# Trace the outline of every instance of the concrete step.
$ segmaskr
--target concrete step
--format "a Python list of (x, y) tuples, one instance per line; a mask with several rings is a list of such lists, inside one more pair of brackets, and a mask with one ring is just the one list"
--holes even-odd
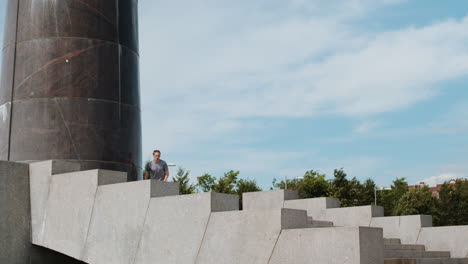
[(450, 252), (446, 251), (418, 251), (396, 250), (385, 250), (384, 253), (384, 258), (450, 258)]
[(314, 220), (312, 217), (308, 216), (307, 223), (308, 223), (308, 227), (314, 228), (327, 227), (333, 227), (333, 222), (330, 221)]
[(401, 244), (401, 240), (397, 238), (384, 238), (384, 244)]
[(404, 244), (403, 244), (384, 244), (384, 249), (387, 250), (396, 250), (417, 251), (425, 251), (425, 246), (423, 245)]
[(333, 227), (333, 222), (327, 221), (320, 221), (314, 220), (310, 223), (308, 223), (308, 227), (316, 228), (329, 227)]
[(422, 258), (418, 259), (412, 258), (389, 258), (384, 260), (384, 264), (468, 264), (468, 258)]

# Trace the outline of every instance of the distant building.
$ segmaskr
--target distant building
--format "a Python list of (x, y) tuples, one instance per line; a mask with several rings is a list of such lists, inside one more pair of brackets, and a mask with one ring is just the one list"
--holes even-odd
[[(408, 189), (412, 190), (421, 188), (428, 187), (429, 189), (432, 193), (432, 197), (440, 198), (439, 197), (439, 192), (443, 184), (437, 184), (436, 186), (432, 187), (431, 187), (427, 185), (423, 182), (420, 182), (420, 183), (416, 185), (412, 185), (408, 186)], [(456, 181), (457, 180), (453, 179), (449, 181), (449, 185), (451, 186), (455, 186)], [(468, 179), (461, 179), (466, 181)]]

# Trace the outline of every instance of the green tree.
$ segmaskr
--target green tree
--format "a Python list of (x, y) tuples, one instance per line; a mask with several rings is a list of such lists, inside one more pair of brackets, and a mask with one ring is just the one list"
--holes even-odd
[(443, 184), (439, 192), (438, 217), (435, 222), (435, 225), (468, 225), (468, 180), (457, 179), (453, 185), (447, 182)]
[(176, 176), (172, 177), (173, 182), (178, 182), (179, 184), (180, 190), (180, 194), (191, 194), (196, 192), (196, 185), (192, 184), (190, 184), (190, 180), (189, 176), (191, 172), (187, 170), (187, 171), (183, 168), (179, 167)]
[(238, 176), (240, 173), (239, 171), (235, 171), (231, 170), (231, 171), (224, 173), (223, 177), (220, 178), (217, 183), (215, 183), (212, 189), (212, 191), (220, 193), (232, 194), (236, 194), (236, 190), (235, 190), (238, 178)]
[(399, 199), (405, 194), (409, 191), (407, 182), (404, 177), (402, 178), (398, 178), (394, 180), (390, 190), (382, 190), (377, 193), (378, 200), (377, 205), (384, 207), (384, 211), (385, 215), (390, 216), (398, 215), (394, 213), (394, 209)]
[[(305, 198), (324, 197), (328, 196), (329, 190), (329, 182), (325, 179), (326, 175), (318, 172), (314, 170), (309, 170), (311, 171), (306, 171), (303, 177), (298, 177), (291, 179), (286, 180), (288, 190), (294, 190), (298, 191), (299, 197), (301, 199)], [(284, 180), (278, 182), (277, 179), (273, 179), (272, 186), (271, 190), (276, 189), (285, 189), (286, 185)]]
[[(270, 190), (279, 189), (284, 189), (287, 187), (288, 190), (297, 190), (299, 189), (299, 185), (301, 181), (301, 179), (296, 178), (292, 179), (288, 179), (279, 181), (275, 178), (274, 177), (272, 184), (273, 187), (269, 189), (272, 189)], [(284, 183), (286, 182), (287, 184)]]
[(216, 178), (211, 175), (207, 173), (205, 173), (205, 174), (199, 177), (197, 177), (197, 185), (202, 192), (210, 192), (212, 191), (214, 187), (216, 182)]
[(376, 186), (375, 182), (371, 179), (367, 179), (363, 184), (359, 184), (357, 192), (357, 200), (358, 198), (357, 206), (369, 205), (374, 204), (375, 200), (375, 190)]
[(300, 198), (308, 198), (323, 197), (327, 197), (329, 193), (329, 182), (325, 179), (326, 175), (318, 172), (314, 170), (311, 170), (306, 172), (301, 180), (297, 184), (298, 188), (297, 189), (299, 193)]
[(205, 174), (197, 178), (198, 182), (198, 187), (204, 192), (213, 192), (231, 194), (235, 194), (239, 196), (239, 206), (242, 210), (242, 194), (245, 192), (250, 192), (261, 191), (261, 189), (254, 180), (238, 179), (240, 172), (231, 170), (225, 173), (222, 177), (218, 179), (214, 177), (209, 174)]
[(356, 202), (356, 199), (352, 189), (356, 182), (355, 177), (351, 183), (347, 178), (347, 175), (342, 168), (340, 169), (334, 169), (334, 178), (331, 182), (330, 187), (330, 196), (339, 199), (342, 207), (354, 206)]
[(436, 205), (437, 201), (436, 198), (432, 197), (432, 193), (426, 185), (425, 187), (411, 190), (407, 191), (397, 202), (393, 210), (393, 215), (416, 215), (420, 214), (433, 215), (436, 211)]

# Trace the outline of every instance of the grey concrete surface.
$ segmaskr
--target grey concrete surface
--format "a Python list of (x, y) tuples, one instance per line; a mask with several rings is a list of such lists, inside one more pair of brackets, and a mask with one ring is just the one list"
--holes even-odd
[(235, 211), (239, 210), (239, 197), (238, 195), (234, 195), (211, 192), (211, 212), (233, 211)]
[(49, 193), (49, 188), (52, 174), (57, 174), (71, 172), (80, 170), (80, 166), (78, 163), (62, 161), (49, 160), (47, 161), (29, 163), (30, 185), (31, 218), (32, 234), (32, 239), (33, 243), (40, 244), (42, 243), (40, 230), (42, 231), (46, 209), (46, 205)]
[(49, 195), (47, 202), (44, 221), (40, 233), (41, 239), (34, 244), (46, 247), (70, 256), (79, 259), (85, 244), (96, 192), (98, 186), (97, 171), (85, 171), (55, 175), (51, 176), (51, 181)]
[(197, 259), (197, 263), (221, 263), (225, 264), (234, 263), (267, 263), (281, 231), (282, 227), (305, 227), (307, 223), (306, 212), (290, 209), (272, 209), (268, 210), (242, 211), (212, 213), (208, 225)]
[(370, 226), (373, 217), (380, 217), (384, 216), (384, 212), (383, 207), (377, 206), (366, 206), (350, 207), (340, 208), (326, 209), (326, 217), (322, 220), (332, 221), (335, 226)]
[(243, 206), (243, 210), (259, 210), (268, 209), (283, 208), (285, 200), (298, 199), (298, 195), (297, 191), (283, 190), (275, 190), (271, 191), (248, 192), (242, 194)]
[(36, 244), (52, 249), (77, 259), (80, 259), (86, 240), (97, 189), (101, 185), (125, 182), (127, 177), (126, 173), (103, 170), (91, 170), (89, 171), (82, 171), (52, 175), (49, 190), (44, 220), (38, 233), (40, 237), (42, 236)]
[(145, 180), (150, 182), (151, 184), (151, 197), (161, 197), (173, 195), (178, 195), (179, 193), (179, 183), (177, 182), (166, 182), (154, 180)]
[(300, 229), (283, 230), (273, 252), (269, 263), (274, 264), (292, 263), (299, 264), (313, 263), (316, 264), (374, 264), (383, 263), (383, 251), (382, 234), (381, 230), (373, 228), (353, 227), (338, 227), (336, 228)]
[(359, 234), (360, 256), (360, 263), (381, 263), (385, 253), (384, 248), (383, 231), (381, 228), (363, 227), (359, 227)]
[(294, 200), (290, 200), (284, 201), (284, 207), (287, 208), (296, 209), (307, 210), (307, 215), (313, 217), (314, 220), (320, 220), (326, 218), (326, 209), (335, 208), (340, 208), (340, 203), (338, 199), (334, 198), (323, 197), (321, 198), (300, 199)]
[(426, 250), (439, 250), (450, 251), (452, 258), (468, 258), (468, 226), (447, 226), (445, 227), (426, 227), (422, 228), (416, 244), (423, 244), (426, 246)]
[(4, 161), (0, 161), (0, 263), (19, 264), (28, 263), (31, 244), (30, 204), (29, 183), (29, 166), (25, 164)]
[(400, 250), (419, 251), (425, 251), (425, 247), (424, 245), (408, 244), (389, 244), (385, 243), (384, 246), (385, 250)]
[(372, 218), (371, 225), (373, 227), (379, 227), (383, 228), (384, 237), (389, 238), (397, 238), (401, 239), (401, 242), (405, 244), (415, 244), (417, 240), (419, 234), (422, 227), (432, 227), (432, 217), (428, 215), (411, 215), (409, 216), (403, 216), (381, 217), (376, 217)]
[(86, 245), (82, 255), (82, 260), (89, 263), (109, 264), (132, 263), (143, 229), (144, 221), (149, 204), (151, 192), (151, 181), (139, 181), (127, 183), (99, 186), (97, 190), (94, 206), (86, 242)]
[(398, 250), (385, 250), (384, 258), (389, 258), (450, 258), (450, 252), (446, 251), (418, 251)]
[[(141, 239), (135, 259), (135, 264), (156, 263), (166, 264), (167, 263), (195, 263), (198, 251), (201, 245), (206, 228), (211, 212), (238, 210), (239, 203), (237, 195), (232, 195), (213, 193), (203, 193), (199, 194), (185, 195), (154, 198), (151, 199)], [(227, 221), (226, 225), (231, 224)]]
[(394, 259), (385, 259), (385, 260), (384, 264), (468, 264), (468, 259), (452, 258), (449, 259), (445, 258), (423, 258), (419, 259), (409, 258), (398, 258)]

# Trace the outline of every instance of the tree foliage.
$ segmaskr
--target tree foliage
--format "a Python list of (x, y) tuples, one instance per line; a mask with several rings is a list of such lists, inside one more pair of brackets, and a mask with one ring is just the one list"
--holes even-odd
[(406, 191), (397, 202), (393, 210), (393, 215), (416, 215), (420, 214), (433, 215), (436, 211), (436, 198), (432, 197), (432, 193), (427, 186), (422, 188), (420, 188)]
[(456, 180), (454, 184), (444, 183), (439, 193), (438, 216), (436, 224), (439, 225), (464, 225), (468, 224), (468, 180)]
[(261, 191), (261, 189), (254, 180), (238, 179), (240, 172), (231, 170), (232, 171), (225, 172), (223, 176), (218, 179), (214, 177), (209, 174), (205, 174), (197, 178), (199, 188), (204, 192), (213, 192), (231, 194), (235, 194), (239, 195), (239, 207), (242, 208), (242, 193), (246, 192), (250, 192)]
[(183, 168), (179, 167), (176, 175), (172, 177), (173, 182), (178, 182), (179, 184), (180, 194), (191, 194), (196, 192), (196, 187), (195, 185), (190, 183), (190, 177), (189, 179), (190, 171), (186, 170)]

